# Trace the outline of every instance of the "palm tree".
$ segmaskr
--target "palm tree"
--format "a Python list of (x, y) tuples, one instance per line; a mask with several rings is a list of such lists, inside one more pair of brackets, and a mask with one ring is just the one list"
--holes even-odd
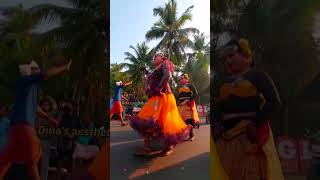
[(210, 42), (206, 42), (206, 35), (205, 37), (204, 33), (197, 33), (193, 35), (193, 41), (190, 42), (190, 44), (188, 44), (188, 47), (194, 52), (188, 53), (187, 52), (188, 58), (188, 62), (196, 60), (197, 56), (197, 55), (201, 54), (205, 55), (209, 57), (210, 55)]
[(137, 92), (137, 94), (142, 95), (143, 93), (144, 74), (144, 70), (145, 70), (149, 69), (152, 65), (152, 57), (147, 46), (145, 42), (144, 42), (140, 44), (139, 43), (135, 46), (137, 47), (130, 46), (130, 50), (131, 48), (133, 50), (135, 55), (129, 52), (125, 52), (126, 57), (125, 60), (127, 60), (131, 63), (124, 63), (125, 67), (129, 69), (126, 71), (127, 72), (133, 81), (133, 86), (136, 87), (135, 92)]
[(0, 38), (0, 73), (0, 80), (1, 98), (4, 102), (8, 104), (12, 103), (14, 99), (15, 85), (16, 80), (19, 74), (17, 70), (17, 66), (18, 64), (26, 61), (30, 61), (31, 57), (40, 57), (41, 46), (42, 47), (37, 38), (36, 34), (32, 31), (35, 27), (40, 17), (34, 16), (25, 9), (21, 4), (17, 6), (1, 9), (1, 14), (5, 17), (0, 20), (0, 34), (2, 38)]
[(205, 41), (207, 40), (206, 37), (204, 33), (197, 33), (193, 35), (193, 39), (194, 39), (192, 43), (191, 45), (190, 43), (190, 47), (195, 53), (199, 54), (200, 53), (204, 54), (209, 53), (210, 49), (210, 43)]
[(155, 51), (160, 49), (163, 50), (168, 57), (173, 60), (176, 65), (181, 65), (184, 61), (185, 52), (184, 49), (187, 44), (190, 43), (189, 34), (198, 32), (197, 28), (184, 28), (185, 23), (192, 19), (191, 9), (192, 11), (193, 7), (191, 6), (179, 17), (177, 17), (177, 4), (175, 0), (169, 0), (164, 7), (158, 7), (153, 9), (154, 16), (159, 16), (160, 19), (156, 22), (146, 34), (146, 38), (148, 41), (157, 39), (161, 39), (158, 45), (154, 49)]
[(199, 103), (209, 103), (210, 98), (210, 79), (208, 71), (209, 70), (210, 62), (210, 57), (201, 53), (197, 54), (196, 59), (188, 61), (183, 71), (185, 73), (189, 74), (191, 81), (192, 84), (194, 84), (198, 91), (199, 95)]
[(64, 7), (51, 4), (41, 4), (30, 9), (30, 13), (35, 16), (39, 16), (50, 22), (60, 23), (60, 25), (42, 34), (42, 38), (48, 41), (54, 41), (56, 44), (56, 48), (60, 50), (65, 56), (70, 57), (74, 60), (72, 70), (68, 79), (71, 85), (64, 94), (67, 97), (72, 97), (73, 101), (78, 101), (81, 96), (88, 96), (86, 109), (89, 111), (92, 119), (98, 120), (105, 116), (101, 113), (104, 109), (106, 88), (105, 86), (106, 78), (106, 61), (104, 61), (104, 49), (105, 21), (103, 1), (95, 0), (65, 0), (68, 6)]
[[(184, 67), (182, 71), (185, 73), (189, 74), (191, 81), (197, 88), (199, 92), (200, 98), (200, 102), (203, 103), (203, 100), (209, 100), (210, 95), (209, 94), (209, 90), (210, 80), (208, 70), (209, 70), (210, 62), (210, 46), (204, 34), (205, 33), (197, 33), (193, 35), (193, 42), (190, 42), (192, 43), (188, 45), (193, 51), (194, 52), (189, 53), (188, 61)], [(208, 103), (209, 101), (205, 102)]]
[(143, 43), (139, 44), (139, 43), (135, 46), (137, 47), (130, 46), (130, 49), (134, 50), (135, 55), (129, 52), (125, 52), (126, 58), (124, 59), (130, 61), (130, 63), (124, 63), (124, 64), (128, 69), (126, 72), (130, 74), (132, 78), (133, 81), (138, 83), (142, 81), (143, 79), (143, 70), (145, 70), (149, 69), (152, 65), (152, 58), (148, 50), (150, 50), (149, 49), (144, 41)]
[(16, 45), (17, 51), (21, 51), (23, 47), (20, 46), (31, 44), (30, 43), (33, 34), (32, 31), (34, 29), (41, 17), (33, 15), (24, 8), (23, 5), (19, 4), (19, 5), (14, 7), (10, 7), (2, 11), (3, 16), (4, 14), (4, 19), (0, 20), (0, 33), (5, 39), (10, 40), (16, 41)]

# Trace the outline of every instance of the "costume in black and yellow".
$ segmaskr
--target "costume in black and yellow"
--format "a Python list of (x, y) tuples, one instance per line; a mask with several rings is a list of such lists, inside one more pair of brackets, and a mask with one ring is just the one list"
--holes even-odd
[[(194, 128), (199, 128), (199, 124), (200, 124), (199, 118), (195, 102), (195, 100), (198, 96), (198, 93), (196, 89), (193, 85), (189, 83), (190, 79), (188, 75), (189, 74), (183, 74), (180, 78), (180, 83), (178, 86), (178, 108), (180, 115), (185, 122), (185, 123), (190, 125)], [(194, 138), (193, 128), (190, 132), (189, 136), (189, 140), (193, 140)]]
[(196, 89), (192, 84), (188, 83), (184, 85), (180, 84), (178, 86), (178, 96), (179, 106), (178, 106), (180, 114), (187, 124), (189, 124), (193, 126), (194, 128), (199, 127), (199, 118), (196, 107), (195, 100), (198, 96), (198, 93)]
[[(271, 113), (275, 112), (280, 103), (279, 97), (276, 89), (271, 79), (265, 73), (252, 70), (248, 71), (226, 80), (219, 90), (219, 102), (213, 111), (214, 115), (214, 130), (221, 129), (223, 130), (222, 136), (215, 139), (217, 152), (223, 168), (230, 180), (259, 180), (263, 179), (272, 180), (283, 180), (283, 177), (279, 160), (276, 152), (270, 127), (268, 121)], [(254, 127), (257, 131), (253, 133), (250, 127)]]

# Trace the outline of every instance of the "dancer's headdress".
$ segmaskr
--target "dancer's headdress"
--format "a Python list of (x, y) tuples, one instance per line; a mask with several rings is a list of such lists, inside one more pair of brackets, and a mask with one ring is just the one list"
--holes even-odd
[(190, 78), (188, 74), (182, 74), (180, 77), (180, 79), (184, 78), (188, 80), (189, 82)]

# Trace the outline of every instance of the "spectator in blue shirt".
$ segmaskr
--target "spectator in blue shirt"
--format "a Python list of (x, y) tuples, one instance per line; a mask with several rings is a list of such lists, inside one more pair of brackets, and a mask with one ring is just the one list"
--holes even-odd
[(122, 93), (122, 89), (127, 86), (133, 83), (132, 82), (132, 81), (126, 83), (122, 83), (122, 81), (118, 81), (120, 82), (116, 82), (115, 93), (113, 99), (113, 104), (111, 109), (110, 110), (110, 118), (111, 120), (112, 116), (116, 114), (120, 119), (120, 121), (122, 125), (123, 126), (128, 125), (124, 122), (122, 114), (123, 112), (123, 108), (121, 102), (121, 98), (125, 98), (120, 94)]

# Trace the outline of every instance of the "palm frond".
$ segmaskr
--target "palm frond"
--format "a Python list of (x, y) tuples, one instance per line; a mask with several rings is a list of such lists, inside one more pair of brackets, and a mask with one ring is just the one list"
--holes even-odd
[(177, 21), (176, 24), (176, 28), (180, 28), (184, 26), (186, 22), (192, 20), (192, 12), (191, 12), (194, 7), (195, 6), (191, 6), (184, 12), (183, 13)]
[(145, 34), (147, 41), (149, 41), (160, 38), (164, 36), (166, 32), (166, 30), (156, 27), (152, 27), (148, 32), (147, 30), (146, 36)]
[(79, 21), (81, 18), (82, 20), (87, 17), (88, 17), (88, 14), (83, 12), (83, 10), (70, 7), (63, 7), (51, 4), (40, 4), (42, 5), (35, 6), (29, 9), (29, 11), (32, 15), (37, 16), (43, 17), (43, 19), (44, 19), (50, 23), (55, 22), (70, 22), (68, 23)]

